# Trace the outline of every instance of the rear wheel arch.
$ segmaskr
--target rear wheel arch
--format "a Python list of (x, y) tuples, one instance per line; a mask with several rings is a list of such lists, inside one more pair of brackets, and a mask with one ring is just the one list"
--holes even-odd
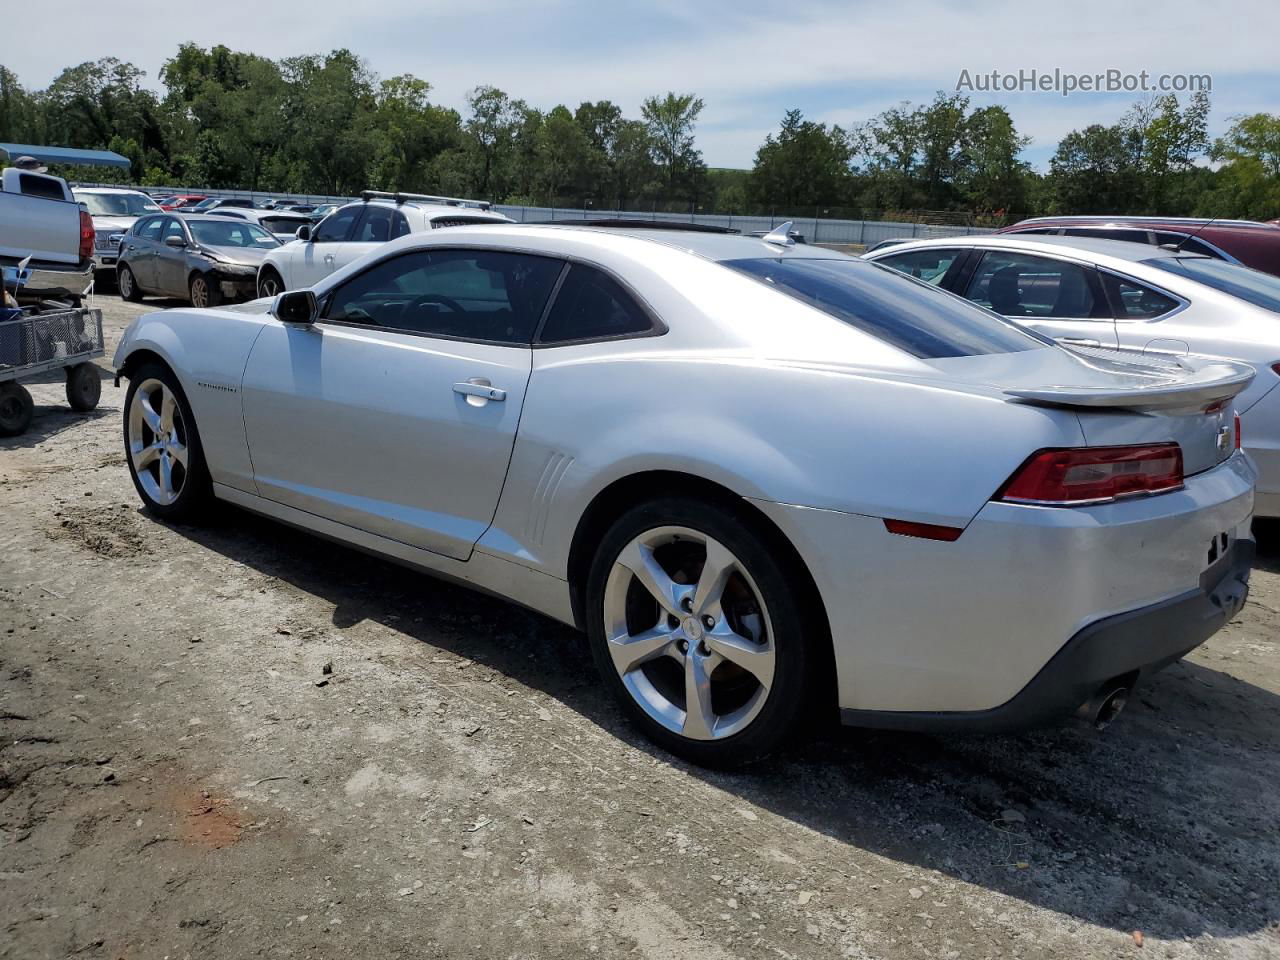
[(575, 624), (585, 630), (587, 581), (596, 552), (609, 529), (628, 510), (640, 503), (664, 497), (676, 496), (710, 501), (728, 508), (741, 516), (743, 523), (771, 549), (784, 559), (784, 565), (792, 571), (796, 589), (802, 593), (801, 601), (814, 613), (814, 627), (822, 629), (824, 642), (816, 645), (830, 661), (818, 675), (830, 678), (828, 694), (833, 708), (836, 700), (834, 649), (831, 642), (831, 629), (823, 599), (805, 561), (785, 533), (765, 514), (739, 494), (720, 484), (695, 475), (672, 471), (646, 471), (615, 480), (595, 495), (580, 517), (571, 543), (568, 561), (568, 578)]

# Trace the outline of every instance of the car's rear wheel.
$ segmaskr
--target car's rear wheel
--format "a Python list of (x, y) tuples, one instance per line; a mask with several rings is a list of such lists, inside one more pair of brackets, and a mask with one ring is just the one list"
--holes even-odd
[(203, 308), (216, 306), (221, 303), (220, 289), (217, 284), (209, 279), (205, 274), (195, 273), (191, 277), (189, 283), (189, 301), (193, 307)]
[(150, 362), (132, 373), (125, 401), (124, 436), (127, 460), (135, 487), (146, 508), (161, 519), (178, 522), (196, 522), (206, 515), (212, 504), (212, 487), (193, 414), (175, 375), (167, 366)]
[(86, 362), (75, 365), (66, 370), (66, 394), (69, 405), (78, 412), (87, 412), (96, 408), (101, 396), (101, 377), (98, 369), (94, 364)]
[(729, 505), (673, 496), (638, 506), (624, 514), (604, 536), (594, 561), (587, 587), (587, 626), (594, 657), (605, 681), (637, 724), (658, 744), (698, 764), (730, 767), (759, 759), (792, 737), (805, 714), (815, 658), (809, 648), (819, 635), (811, 628), (818, 621), (804, 610), (795, 575), (781, 566), (779, 555), (755, 533), (753, 519)]
[(16, 436), (26, 432), (34, 416), (34, 403), (31, 395), (24, 387), (14, 382), (10, 381), (0, 384), (0, 436)]
[(119, 293), (124, 300), (132, 302), (142, 301), (142, 293), (130, 268), (126, 265), (120, 265), (117, 278)]
[(279, 273), (272, 267), (264, 265), (259, 272), (257, 280), (259, 297), (274, 297), (285, 291), (284, 283)]

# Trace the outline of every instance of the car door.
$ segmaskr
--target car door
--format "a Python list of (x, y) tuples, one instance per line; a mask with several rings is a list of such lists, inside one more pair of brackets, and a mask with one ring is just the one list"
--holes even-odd
[(139, 288), (146, 291), (155, 291), (155, 258), (166, 217), (152, 216), (139, 220), (122, 241), (122, 256), (126, 261)]
[(950, 279), (949, 274), (953, 275), (964, 259), (963, 255), (966, 251), (961, 248), (929, 247), (890, 254), (873, 258), (875, 262), (880, 263), (935, 286), (946, 288)]
[(342, 250), (362, 212), (362, 205), (349, 205), (336, 211), (317, 225), (310, 239), (295, 251), (289, 265), (291, 276), (284, 278), (288, 289), (297, 289), (313, 286), (337, 269)]
[[(191, 239), (184, 224), (178, 217), (166, 217), (159, 242), (156, 246), (155, 269), (155, 291), (167, 296), (187, 297), (187, 273), (188, 251)], [(171, 239), (182, 242), (180, 246), (169, 245)]]
[(564, 264), (551, 258), (493, 250), (415, 250), (373, 263), (324, 297), (320, 319), (313, 325), (287, 325), (272, 319), (254, 345), (243, 379), (243, 410), (259, 496), (378, 535), (465, 561), (492, 519), (505, 478), (531, 368), (531, 337)]
[(989, 250), (983, 253), (964, 290), (964, 297), (1067, 345), (1114, 347), (1119, 345), (1113, 317), (1096, 270), (1090, 265), (1066, 259), (1002, 250)]
[(371, 203), (366, 205), (348, 240), (343, 243), (335, 255), (332, 269), (337, 270), (376, 250), (383, 244), (409, 232), (408, 224), (404, 214), (392, 207), (381, 204)]

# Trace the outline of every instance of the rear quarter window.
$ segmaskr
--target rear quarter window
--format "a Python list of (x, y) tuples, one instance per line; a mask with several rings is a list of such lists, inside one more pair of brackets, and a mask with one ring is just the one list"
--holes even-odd
[(1017, 326), (988, 311), (887, 267), (863, 260), (790, 258), (723, 261), (722, 265), (746, 275), (916, 357), (927, 359), (1015, 352), (1045, 347), (1053, 342)]

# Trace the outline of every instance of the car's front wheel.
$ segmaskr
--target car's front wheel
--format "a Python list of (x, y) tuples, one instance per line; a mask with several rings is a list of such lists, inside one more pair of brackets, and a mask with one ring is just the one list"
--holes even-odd
[(117, 279), (118, 289), (122, 299), (131, 302), (137, 302), (142, 300), (142, 292), (138, 285), (131, 269), (126, 265), (122, 265), (118, 268)]
[(587, 626), (594, 657), (605, 681), (637, 724), (658, 744), (698, 764), (732, 767), (761, 758), (792, 736), (807, 712), (813, 666), (817, 619), (805, 610), (794, 572), (783, 569), (780, 556), (757, 534), (754, 519), (728, 504), (672, 496), (637, 506), (617, 520), (600, 543), (587, 586)]
[(132, 373), (125, 401), (124, 436), (126, 457), (135, 487), (146, 508), (161, 519), (177, 522), (193, 522), (202, 519), (212, 504), (212, 486), (193, 414), (175, 375), (167, 366), (148, 362)]
[(212, 281), (204, 274), (196, 273), (191, 276), (189, 283), (189, 301), (193, 307), (202, 308), (220, 305), (221, 299), (220, 290), (216, 282)]
[(257, 280), (258, 292), (259, 297), (273, 297), (285, 292), (285, 286), (279, 273), (272, 266), (263, 266), (259, 272)]

